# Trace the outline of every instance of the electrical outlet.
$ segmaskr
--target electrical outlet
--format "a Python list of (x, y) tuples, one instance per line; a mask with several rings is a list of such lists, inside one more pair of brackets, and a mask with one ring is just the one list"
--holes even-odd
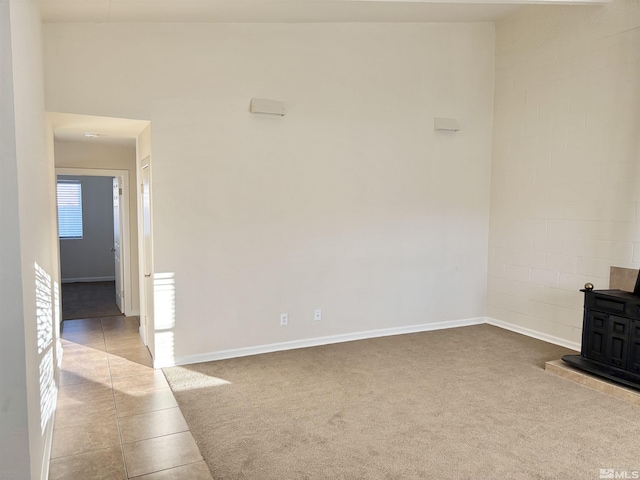
[(314, 316), (314, 320), (319, 321), (317, 320), (321, 320), (321, 309), (315, 309)]
[(286, 326), (288, 323), (288, 314), (284, 313), (282, 315), (281, 313), (280, 325), (282, 326)]

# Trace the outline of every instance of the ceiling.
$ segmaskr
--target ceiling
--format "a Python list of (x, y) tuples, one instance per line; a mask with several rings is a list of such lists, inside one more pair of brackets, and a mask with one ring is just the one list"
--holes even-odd
[(608, 0), (394, 0), (89, 0), (38, 0), (44, 22), (89, 22), (93, 23), (124, 22), (277, 23), (362, 22), (494, 22), (524, 4), (582, 4), (607, 3)]
[(53, 127), (55, 140), (64, 141), (102, 143), (129, 145), (135, 145), (136, 139), (149, 123), (149, 121), (83, 115), (49, 112), (47, 115)]

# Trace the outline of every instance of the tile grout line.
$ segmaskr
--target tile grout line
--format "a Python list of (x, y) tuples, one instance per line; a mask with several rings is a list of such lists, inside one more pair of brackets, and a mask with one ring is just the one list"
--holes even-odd
[[(123, 415), (118, 418), (128, 418), (134, 416), (147, 414), (155, 412), (163, 411), (172, 409), (176, 408), (180, 408), (177, 405), (176, 406), (161, 408), (156, 409), (148, 411), (141, 412), (129, 414), (130, 415)], [(120, 396), (124, 396), (126, 395), (122, 395)], [(132, 442), (127, 442), (130, 443)]]
[[(99, 317), (100, 332), (102, 336), (102, 343), (107, 360), (107, 365), (109, 370), (108, 383), (104, 383), (106, 388), (107, 384), (111, 392), (104, 398), (109, 398), (113, 401), (121, 455), (126, 480), (136, 478), (142, 477), (149, 474), (170, 470), (205, 461), (198, 447), (199, 460), (184, 463), (155, 471), (133, 476), (131, 476), (125, 453), (125, 445), (182, 434), (188, 434), (192, 438), (193, 435), (187, 423), (186, 429), (125, 443), (123, 439), (121, 420), (130, 417), (168, 410), (175, 409), (183, 416), (182, 412), (175, 399), (175, 395), (167, 381), (163, 371), (159, 369), (166, 383), (166, 387), (160, 388), (155, 388), (150, 384), (150, 391), (166, 390), (170, 394), (174, 401), (175, 405), (162, 408), (155, 408), (149, 411), (133, 413), (121, 417), (119, 413), (119, 409), (117, 400), (118, 396), (114, 381), (113, 370), (118, 365), (111, 365), (111, 355), (117, 355), (117, 349), (115, 353), (111, 353), (107, 341), (107, 332), (104, 323), (105, 317)], [(110, 342), (112, 347), (118, 349), (119, 343), (119, 338), (113, 338), (114, 342)], [(115, 447), (115, 445), (96, 449), (91, 451), (109, 450)], [(68, 457), (73, 457), (77, 454), (71, 454), (56, 458), (56, 460)], [(136, 374), (130, 375), (126, 375), (122, 378), (135, 377)], [(155, 372), (156, 369), (151, 366), (148, 370)], [(119, 350), (132, 350), (133, 348), (125, 348)], [(147, 355), (150, 355), (149, 350), (145, 348)], [(89, 332), (76, 332), (79, 333), (91, 333)], [(139, 323), (139, 317), (136, 318)]]
[(77, 453), (72, 453), (65, 455), (53, 458), (50, 459), (52, 460), (59, 460), (77, 456), (91, 453), (101, 451), (108, 450), (114, 448), (116, 448), (112, 446), (106, 446), (108, 447), (103, 447)]
[(128, 480), (135, 480), (136, 478), (140, 478), (147, 475), (157, 474), (158, 473), (167, 471), (186, 466), (191, 465), (202, 462), (204, 462), (204, 457), (203, 459), (192, 462), (186, 463), (182, 465), (175, 467), (170, 467), (159, 470), (153, 472), (147, 473), (142, 474), (135, 477), (129, 477)]
[(105, 351), (107, 354), (107, 360), (109, 371), (109, 379), (113, 401), (114, 403), (115, 414), (121, 453), (125, 472), (125, 477), (129, 479), (128, 469), (124, 449), (124, 443), (123, 443), (119, 417), (118, 412), (118, 406), (116, 400), (115, 390), (113, 386), (113, 380), (109, 355), (109, 352), (107, 351), (106, 338), (104, 330), (103, 318), (100, 318), (103, 336), (105, 343)]

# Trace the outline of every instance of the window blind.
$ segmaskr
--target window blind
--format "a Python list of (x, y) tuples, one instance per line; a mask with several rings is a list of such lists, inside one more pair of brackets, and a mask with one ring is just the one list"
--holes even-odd
[(58, 181), (57, 186), (58, 222), (59, 230), (59, 237), (62, 239), (81, 239), (83, 235), (82, 210), (82, 193), (80, 181)]

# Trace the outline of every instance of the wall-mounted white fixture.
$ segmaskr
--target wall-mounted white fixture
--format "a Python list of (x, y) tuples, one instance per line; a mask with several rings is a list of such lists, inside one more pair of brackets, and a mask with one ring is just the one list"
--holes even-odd
[(448, 118), (444, 118), (434, 117), (434, 130), (439, 131), (460, 131), (460, 125), (456, 119)]
[(250, 104), (250, 113), (284, 116), (286, 112), (285, 111), (284, 103), (281, 101), (265, 99), (257, 98), (252, 98)]

